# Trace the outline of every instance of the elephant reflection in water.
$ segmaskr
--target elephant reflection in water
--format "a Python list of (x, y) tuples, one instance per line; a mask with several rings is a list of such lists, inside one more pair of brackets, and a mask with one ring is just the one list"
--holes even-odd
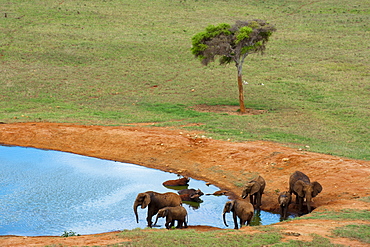
[(250, 223), (251, 226), (257, 226), (262, 225), (261, 210), (255, 210), (254, 215)]

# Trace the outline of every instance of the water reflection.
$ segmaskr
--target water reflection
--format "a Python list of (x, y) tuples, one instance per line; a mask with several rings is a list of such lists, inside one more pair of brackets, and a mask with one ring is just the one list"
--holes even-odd
[[(146, 216), (147, 210), (138, 209), (140, 224), (136, 223), (132, 207), (137, 194), (150, 190), (162, 193), (171, 191), (176, 192), (173, 188), (167, 188), (162, 185), (164, 181), (178, 178), (175, 174), (168, 173), (131, 164), (98, 159), (64, 152), (42, 150), (31, 148), (0, 146), (0, 235), (19, 235), (24, 236), (47, 235), (60, 235), (65, 231), (71, 230), (79, 234), (89, 234), (127, 229), (146, 228)], [(188, 211), (190, 225), (205, 225), (223, 228), (222, 215), (223, 207), (228, 198), (224, 196), (203, 195), (201, 203), (185, 202), (185, 207)], [(190, 179), (189, 188), (201, 189), (205, 194), (211, 194), (220, 189), (212, 185), (208, 186), (202, 181)], [(269, 224), (280, 221), (278, 219), (272, 221), (261, 213), (260, 219), (257, 224)]]

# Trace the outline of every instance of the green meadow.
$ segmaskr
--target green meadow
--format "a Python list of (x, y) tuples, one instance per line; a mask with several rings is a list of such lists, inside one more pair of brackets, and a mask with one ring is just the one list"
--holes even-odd
[[(248, 1), (232, 0), (159, 0), (145, 1), (141, 0), (37, 1), (8, 0), (0, 2), (0, 121), (4, 123), (38, 121), (61, 122), (102, 125), (121, 125), (146, 122), (153, 122), (157, 126), (170, 126), (203, 131), (210, 137), (234, 141), (267, 140), (313, 151), (358, 159), (370, 160), (370, 3), (364, 0), (326, 0), (322, 1), (264, 0)], [(232, 25), (236, 20), (265, 19), (276, 26), (277, 30), (271, 37), (264, 55), (250, 55), (244, 63), (245, 97), (246, 107), (267, 112), (259, 115), (231, 115), (223, 113), (196, 112), (193, 107), (200, 104), (215, 105), (238, 105), (237, 71), (234, 65), (220, 66), (217, 61), (206, 68), (191, 53), (191, 38), (210, 24), (228, 23)], [(195, 126), (191, 123), (202, 123)]]
[[(101, 125), (121, 125), (150, 122), (157, 126), (167, 126), (205, 132), (210, 138), (236, 141), (267, 140), (311, 151), (358, 159), (370, 160), (370, 7), (368, 0), (327, 0), (310, 2), (297, 0), (258, 0), (252, 1), (230, 0), (88, 0), (80, 1), (2, 0), (0, 4), (0, 123), (25, 122), (61, 122)], [(234, 65), (221, 66), (216, 62), (206, 67), (191, 55), (191, 38), (210, 24), (215, 25), (250, 19), (263, 19), (275, 25), (277, 29), (269, 41), (264, 55), (250, 55), (244, 63), (245, 97), (246, 107), (267, 112), (259, 115), (231, 115), (224, 113), (197, 112), (192, 108), (197, 105), (238, 105), (237, 71)], [(326, 238), (317, 236), (309, 243), (299, 241), (281, 242), (282, 233), (269, 227), (259, 227), (261, 234), (249, 235), (231, 231), (198, 232), (189, 230), (148, 232), (140, 230), (123, 231), (120, 236), (133, 240), (119, 246), (216, 246), (335, 246)], [(368, 225), (350, 225), (334, 230), (332, 235), (356, 239), (369, 244)], [(313, 215), (313, 217), (334, 220), (350, 220), (368, 218), (368, 212), (350, 212), (346, 214), (330, 213)]]

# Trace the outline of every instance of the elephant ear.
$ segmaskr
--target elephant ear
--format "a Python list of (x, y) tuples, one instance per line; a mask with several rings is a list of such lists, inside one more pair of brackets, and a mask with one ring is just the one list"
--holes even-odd
[(227, 202), (226, 202), (225, 206), (225, 210), (226, 212), (230, 212), (233, 208), (235, 203), (235, 201), (229, 201)]
[(143, 207), (143, 209), (147, 207), (150, 202), (151, 201), (150, 196), (148, 193), (144, 193), (144, 197), (143, 202), (141, 206), (142, 209)]
[(165, 217), (168, 215), (168, 209), (167, 208), (163, 208), (158, 211), (158, 215), (156, 216), (164, 218)]
[(235, 200), (234, 200), (230, 202), (230, 211), (234, 209), (235, 205)]
[(260, 192), (261, 187), (260, 183), (259, 183), (255, 181), (253, 184), (253, 186), (251, 188), (250, 194), (252, 195), (258, 192), (259, 190)]
[(164, 210), (164, 214), (162, 214), (166, 217), (168, 215), (169, 211), (169, 209), (167, 208), (165, 209)]
[(315, 182), (312, 183), (313, 188), (312, 197), (316, 197), (322, 190), (322, 188), (321, 184), (315, 181)]
[(305, 196), (304, 193), (303, 189), (304, 187), (304, 182), (300, 180), (298, 180), (294, 185), (293, 190), (297, 193), (299, 197), (303, 197)]
[(192, 199), (201, 197), (198, 195), (200, 194), (191, 194), (190, 197)]

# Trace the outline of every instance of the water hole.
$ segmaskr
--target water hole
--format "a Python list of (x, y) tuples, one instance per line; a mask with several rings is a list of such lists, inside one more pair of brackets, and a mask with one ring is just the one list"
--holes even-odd
[[(0, 146), (0, 235), (36, 236), (61, 235), (65, 231), (72, 231), (78, 234), (92, 234), (120, 230), (146, 227), (146, 217), (147, 209), (138, 208), (140, 223), (136, 223), (132, 207), (138, 193), (151, 190), (163, 193), (176, 190), (164, 187), (162, 183), (167, 180), (178, 178), (176, 174), (161, 171), (136, 165), (89, 157), (65, 152), (10, 146)], [(225, 202), (230, 200), (225, 196), (202, 195), (203, 202), (198, 204), (183, 204), (188, 212), (189, 225), (204, 225), (222, 228), (226, 228), (222, 220), (222, 212)], [(278, 214), (261, 211), (253, 220), (252, 225), (266, 225), (278, 222), (280, 218)], [(189, 188), (201, 189), (205, 194), (211, 194), (220, 189), (212, 185), (208, 186), (204, 181), (190, 179)], [(232, 215), (227, 213), (227, 221), (229, 228), (233, 227)], [(157, 224), (164, 228), (164, 219), (160, 219)]]

